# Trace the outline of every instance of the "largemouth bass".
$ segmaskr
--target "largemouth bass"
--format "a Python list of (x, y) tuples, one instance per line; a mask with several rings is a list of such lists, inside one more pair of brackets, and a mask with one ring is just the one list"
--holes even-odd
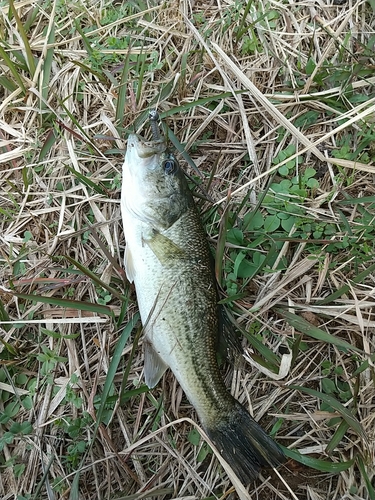
[(135, 284), (137, 299), (144, 330), (145, 382), (150, 389), (156, 385), (167, 368), (171, 369), (189, 400), (196, 410), (205, 431), (223, 458), (227, 461), (244, 484), (254, 480), (262, 466), (277, 466), (286, 459), (280, 448), (255, 421), (246, 410), (227, 390), (218, 367), (216, 355), (219, 332), (219, 312), (217, 287), (208, 244), (191, 192), (176, 159), (167, 149), (165, 139), (156, 137), (154, 122), (154, 141), (148, 142), (134, 134), (129, 136), (123, 171), (121, 206), (126, 241), (125, 258), (125, 268), (128, 279)]

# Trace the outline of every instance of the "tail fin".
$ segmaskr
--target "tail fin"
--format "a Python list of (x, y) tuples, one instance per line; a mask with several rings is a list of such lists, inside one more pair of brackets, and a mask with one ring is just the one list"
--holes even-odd
[(228, 463), (245, 486), (255, 479), (263, 466), (277, 466), (284, 462), (286, 458), (281, 449), (265, 432), (259, 424), (255, 421), (241, 404), (236, 401), (233, 410), (215, 427), (205, 429), (208, 435), (222, 456)]

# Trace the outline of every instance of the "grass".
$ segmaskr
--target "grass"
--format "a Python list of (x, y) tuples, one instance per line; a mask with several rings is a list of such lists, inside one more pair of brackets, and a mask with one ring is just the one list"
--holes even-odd
[[(374, 368), (375, 176), (374, 82), (374, 2), (334, 4), (228, 1), (221, 5), (182, 2), (166, 4), (93, 2), (33, 1), (0, 3), (0, 210), (1, 216), (0, 361), (0, 495), (4, 500), (71, 499), (222, 499), (226, 498), (364, 500), (375, 499), (374, 468)], [(246, 360), (224, 370), (230, 389), (261, 423), (284, 446), (290, 461), (276, 475), (267, 471), (247, 491), (228, 476), (203, 438), (194, 412), (170, 372), (152, 392), (144, 384), (141, 332), (134, 292), (125, 279), (122, 263), (124, 244), (119, 207), (121, 171), (127, 133), (142, 128), (150, 107), (157, 107), (182, 164), (200, 187), (192, 183), (216, 260), (216, 272), (222, 291), (222, 301), (242, 334)]]

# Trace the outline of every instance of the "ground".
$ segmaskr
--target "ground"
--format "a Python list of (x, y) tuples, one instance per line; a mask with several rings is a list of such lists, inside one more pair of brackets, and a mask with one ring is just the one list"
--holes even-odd
[[(375, 102), (374, 1), (322, 2), (231, 1), (131, 2), (40, 0), (0, 2), (0, 261), (0, 496), (3, 500), (70, 499), (224, 499), (375, 500), (374, 468), (375, 216)], [(244, 488), (234, 477), (229, 477), (203, 438), (196, 414), (169, 371), (153, 391), (144, 386), (142, 336), (134, 289), (127, 281), (123, 270), (124, 236), (120, 216), (121, 170), (128, 132), (150, 133), (145, 123), (150, 109), (157, 108), (172, 148), (190, 180), (215, 259), (215, 269), (222, 301), (239, 332), (245, 355), (233, 364), (223, 364), (223, 374), (232, 392), (287, 451), (288, 462), (276, 471), (264, 470), (260, 479)]]

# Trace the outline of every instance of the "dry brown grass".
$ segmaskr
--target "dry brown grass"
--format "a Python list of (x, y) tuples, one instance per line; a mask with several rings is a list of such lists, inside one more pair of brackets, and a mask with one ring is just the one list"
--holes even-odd
[[(283, 420), (277, 441), (304, 455), (338, 463), (362, 457), (341, 473), (317, 471), (291, 460), (276, 473), (268, 471), (246, 490), (234, 479), (232, 483), (213, 454), (198, 462), (200, 446), (192, 445), (191, 430), (197, 427), (197, 417), (170, 372), (156, 389), (136, 395), (128, 392), (142, 385), (143, 349), (126, 345), (96, 438), (86, 455), (73, 447), (92, 441), (95, 421), (113, 353), (125, 325), (136, 312), (135, 296), (124, 281), (121, 269), (124, 244), (119, 207), (120, 172), (123, 157), (108, 150), (125, 148), (125, 133), (158, 96), (163, 85), (170, 83), (170, 93), (156, 103), (159, 112), (170, 113), (167, 123), (201, 171), (207, 174), (216, 168), (209, 194), (219, 208), (227, 200), (235, 208), (252, 189), (250, 200), (253, 204), (283, 162), (271, 162), (291, 141), (304, 158), (303, 168), (313, 166), (319, 173), (319, 187), (302, 203), (310, 219), (335, 225), (339, 237), (345, 226), (355, 230), (360, 203), (339, 206), (348, 226), (344, 225), (334, 205), (346, 196), (375, 198), (375, 184), (373, 115), (375, 111), (373, 34), (375, 18), (370, 4), (363, 1), (335, 4), (307, 1), (295, 4), (261, 0), (251, 3), (243, 34), (236, 42), (236, 31), (242, 24), (246, 1), (139, 3), (138, 8), (101, 1), (24, 1), (14, 3), (19, 22), (6, 1), (0, 6), (0, 43), (17, 68), (26, 91), (23, 93), (5, 60), (0, 60), (1, 76), (17, 83), (12, 90), (0, 83), (0, 198), (1, 300), (10, 319), (1, 325), (0, 416), (14, 407), (10, 420), (0, 422), (1, 453), (0, 498), (7, 499), (227, 499), (365, 500), (374, 498), (365, 478), (374, 485), (375, 404), (374, 387), (375, 273), (370, 273), (357, 283), (352, 279), (374, 264), (374, 244), (368, 241), (370, 257), (366, 262), (356, 261), (350, 247), (331, 254), (324, 242), (313, 259), (304, 242), (286, 238), (278, 256), (287, 260), (287, 269), (259, 273), (245, 289), (248, 295), (236, 301), (236, 318), (244, 329), (256, 324), (258, 337), (279, 356), (280, 344), (296, 345), (301, 333), (274, 310), (283, 305), (333, 336), (343, 339), (362, 350), (356, 354), (304, 334), (302, 351), (297, 349), (276, 381), (244, 361), (226, 373), (232, 392), (270, 432), (278, 417)], [(362, 435), (349, 428), (329, 457), (325, 451), (337, 428), (318, 398), (290, 387), (297, 385), (322, 391), (323, 361), (331, 361), (331, 379), (348, 383), (353, 396), (344, 402), (362, 426)], [(131, 296), (121, 328), (108, 316), (51, 302), (62, 297), (96, 304), (104, 289), (83, 273), (66, 273), (67, 268), (78, 270), (65, 257), (71, 257), (121, 294)], [(369, 160), (336, 158), (333, 154), (345, 136), (352, 148), (361, 138), (361, 129), (369, 132)], [(119, 85), (128, 54), (150, 54), (143, 77), (138, 76), (135, 59), (130, 59), (127, 80)], [(6, 443), (4, 437), (14, 422), (30, 422), (33, 430)], [(302, 130), (291, 123), (306, 111), (317, 111), (317, 120)], [(207, 229), (214, 248), (219, 239), (219, 216), (208, 218)], [(19, 298), (17, 293), (51, 296), (50, 304)], [(318, 302), (347, 284), (348, 290), (327, 305)], [(243, 37), (251, 33), (258, 47), (244, 54)], [(117, 319), (124, 302), (112, 294), (109, 304)], [(24, 26), (36, 67), (32, 71), (20, 25)], [(313, 78), (329, 66), (331, 75), (318, 86)], [(120, 42), (129, 37), (132, 46), (109, 48), (112, 36)], [(226, 92), (232, 96), (195, 104), (197, 100)], [(96, 190), (80, 181), (71, 168), (100, 187)], [(94, 53), (90, 56), (76, 24), (84, 31)], [(354, 95), (369, 97), (365, 100), (350, 100), (346, 92), (350, 83)], [(122, 87), (126, 90), (125, 109), (117, 107)], [(312, 74), (305, 74), (309, 58), (317, 64)], [(232, 245), (226, 245), (225, 260), (230, 264)], [(122, 405), (117, 397), (122, 390), (129, 396)], [(355, 375), (355, 370), (368, 358), (368, 366)], [(82, 426), (75, 435), (66, 423)], [(102, 26), (102, 19), (110, 12), (113, 20)], [(122, 388), (123, 372), (130, 367), (126, 383)], [(205, 203), (201, 209), (206, 213), (212, 207)], [(48, 367), (47, 356), (56, 359)]]

